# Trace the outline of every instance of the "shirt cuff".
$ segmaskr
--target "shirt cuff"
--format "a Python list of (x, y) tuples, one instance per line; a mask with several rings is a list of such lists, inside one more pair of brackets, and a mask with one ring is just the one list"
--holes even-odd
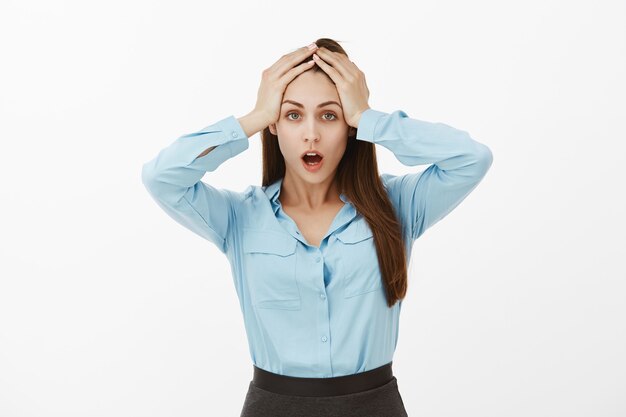
[[(220, 125), (225, 133), (233, 142), (229, 144), (231, 152), (231, 157), (232, 157), (240, 153), (244, 150), (248, 148), (249, 144), (247, 135), (240, 124), (237, 118), (233, 115), (232, 115), (220, 121)], [(240, 139), (246, 139), (245, 141)]]
[[(212, 171), (224, 161), (239, 154), (249, 147), (249, 140), (237, 119), (233, 114), (216, 122), (196, 132), (184, 135), (179, 139), (184, 141), (185, 146), (189, 147), (187, 153), (192, 160), (188, 161), (188, 166), (201, 168), (207, 171)], [(197, 156), (211, 146), (217, 147), (202, 157)], [(189, 140), (192, 136), (195, 140)]]
[(356, 139), (367, 141), (373, 143), (375, 142), (375, 129), (379, 120), (383, 117), (389, 115), (387, 113), (369, 108), (362, 113), (358, 124), (357, 131)]

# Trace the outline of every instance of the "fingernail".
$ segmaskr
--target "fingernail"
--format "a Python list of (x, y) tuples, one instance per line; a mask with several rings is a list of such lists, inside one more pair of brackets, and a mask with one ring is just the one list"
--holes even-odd
[(308, 45), (308, 49), (311, 50), (318, 48), (316, 47), (318, 46), (314, 43), (310, 43), (312, 44)]

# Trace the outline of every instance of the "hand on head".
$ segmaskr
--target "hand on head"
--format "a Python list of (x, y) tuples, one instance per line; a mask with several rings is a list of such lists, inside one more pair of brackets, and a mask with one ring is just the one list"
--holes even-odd
[(309, 69), (316, 63), (313, 60), (297, 65), (317, 50), (317, 45), (313, 44), (300, 48), (283, 56), (271, 66), (262, 72), (262, 78), (257, 97), (257, 102), (253, 111), (257, 112), (263, 115), (267, 118), (267, 125), (276, 122), (280, 116), (280, 112), (283, 95), (286, 88), (291, 81), (300, 74)]
[[(331, 51), (323, 47), (319, 48), (313, 43), (284, 55), (271, 66), (263, 71), (261, 83), (257, 95), (257, 101), (254, 110), (264, 117), (268, 125), (277, 121), (280, 115), (282, 99), (286, 88), (293, 79), (316, 64), (332, 79), (338, 91), (346, 123), (356, 129), (362, 113), (370, 107), (368, 103), (369, 93), (364, 73), (344, 54)], [(314, 59), (297, 65), (312, 54)]]
[(368, 104), (369, 92), (366, 82), (365, 75), (347, 56), (341, 53), (336, 53), (321, 46), (313, 56), (316, 64), (325, 71), (335, 84), (341, 101), (345, 121), (351, 126), (356, 128), (360, 119), (361, 114), (366, 110), (370, 108)]

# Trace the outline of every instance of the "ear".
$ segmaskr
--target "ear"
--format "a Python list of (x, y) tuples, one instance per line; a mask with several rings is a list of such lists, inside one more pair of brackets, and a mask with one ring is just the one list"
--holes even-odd
[(268, 127), (270, 131), (273, 135), (277, 135), (276, 126), (276, 125), (277, 124), (273, 123), (269, 125), (268, 126)]

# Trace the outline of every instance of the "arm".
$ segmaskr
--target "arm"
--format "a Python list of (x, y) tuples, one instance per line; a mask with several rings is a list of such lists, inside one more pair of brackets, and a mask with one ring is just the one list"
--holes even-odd
[(462, 202), (484, 177), (492, 164), (493, 158), (491, 151), (487, 146), (472, 139), (468, 133), (445, 124), (429, 122), (409, 118), (405, 112), (399, 110), (390, 114), (367, 108), (358, 121), (357, 139), (379, 144), (392, 151), (398, 160), (405, 165), (412, 166), (423, 164), (433, 164), (423, 171), (399, 176), (388, 174), (381, 175), (392, 201), (397, 208), (408, 233), (413, 240), (417, 239), (430, 227), (443, 218)]
[(168, 146), (160, 151), (157, 156), (142, 166), (142, 182), (155, 201), (170, 217), (188, 229), (213, 243), (225, 254), (228, 247), (229, 232), (234, 216), (234, 206), (239, 194), (229, 190), (216, 188), (200, 180), (207, 171), (214, 171), (226, 160), (246, 150), (249, 146), (249, 136), (264, 128), (264, 120), (254, 112), (237, 119), (233, 115), (223, 119), (199, 131), (181, 136)]

